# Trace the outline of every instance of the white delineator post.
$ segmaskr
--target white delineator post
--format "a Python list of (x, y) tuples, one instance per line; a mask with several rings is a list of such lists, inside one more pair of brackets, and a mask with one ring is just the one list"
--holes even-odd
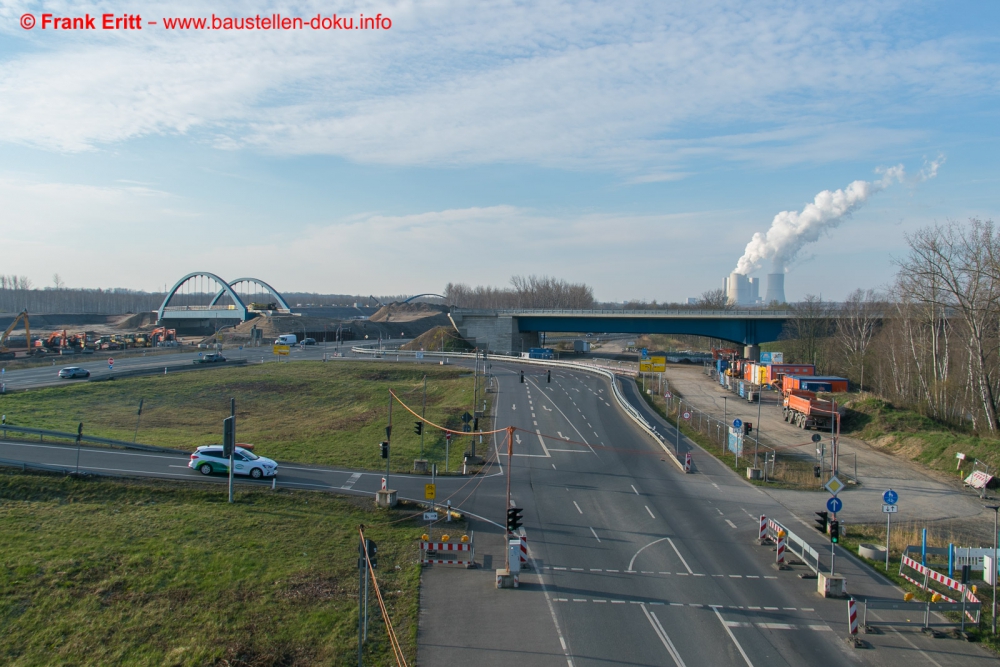
[(685, 455), (684, 472), (688, 474), (691, 470), (692, 462), (692, 458), (690, 453), (686, 453)]

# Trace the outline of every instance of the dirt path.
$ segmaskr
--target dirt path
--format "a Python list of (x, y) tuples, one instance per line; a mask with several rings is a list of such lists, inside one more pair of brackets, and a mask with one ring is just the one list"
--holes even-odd
[[(890, 487), (899, 494), (899, 514), (893, 517), (894, 521), (950, 522), (957, 521), (956, 528), (971, 529), (977, 534), (989, 535), (993, 516), (983, 509), (978, 497), (963, 487), (959, 480), (877, 450), (862, 441), (842, 436), (840, 440), (840, 468), (853, 475), (855, 456), (860, 487), (851, 487), (840, 495), (845, 505), (839, 516), (846, 522), (884, 522), (881, 494)], [(676, 365), (668, 367), (666, 375), (670, 386), (684, 397), (684, 402), (721, 420), (725, 415), (730, 424), (735, 417), (752, 422), (765, 438), (785, 448), (801, 450), (802, 456), (815, 458), (815, 448), (810, 438), (817, 431), (804, 431), (783, 421), (779, 394), (767, 392), (760, 407), (760, 418), (758, 422), (758, 407), (727, 391), (703, 373), (701, 367)], [(828, 494), (803, 491), (768, 489), (768, 493), (790, 509), (801, 511), (803, 503), (816, 506), (814, 511), (823, 510)], [(824, 440), (829, 444), (829, 434), (824, 434)]]

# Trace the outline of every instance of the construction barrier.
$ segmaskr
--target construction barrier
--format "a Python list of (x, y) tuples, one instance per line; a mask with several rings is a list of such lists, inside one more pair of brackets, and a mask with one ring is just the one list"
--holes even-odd
[[(421, 564), (449, 564), (464, 565), (470, 568), (475, 565), (474, 545), (472, 541), (466, 543), (458, 542), (436, 542), (422, 541), (418, 544), (421, 551)], [(436, 558), (442, 552), (459, 552), (463, 554), (469, 554), (465, 557), (453, 558)]]
[[(957, 605), (961, 602), (964, 613), (972, 622), (978, 624), (981, 607), (980, 601), (971, 591), (969, 586), (936, 571), (903, 554), (901, 561), (899, 575), (924, 590), (935, 593), (952, 605)], [(932, 581), (937, 583), (949, 590), (957, 591), (960, 600), (953, 599), (941, 591), (929, 586)], [(921, 582), (906, 572), (911, 569), (916, 575), (924, 575)], [(951, 611), (959, 611), (952, 606)]]
[(520, 544), (519, 547), (519, 560), (522, 568), (527, 568), (529, 564), (527, 548), (527, 536), (522, 534), (518, 536)]
[(763, 542), (768, 540), (777, 544), (779, 532), (785, 532), (784, 549), (799, 557), (805, 565), (818, 575), (820, 571), (820, 560), (818, 551), (789, 529), (775, 520), (761, 516), (761, 531), (759, 539)]
[[(883, 599), (869, 598), (864, 600), (865, 607), (862, 624), (865, 633), (876, 632), (872, 629), (879, 626), (892, 627), (900, 627), (909, 626), (926, 628), (959, 626), (964, 632), (965, 624), (965, 616), (960, 617), (961, 621), (953, 621), (931, 622), (931, 612), (952, 612), (956, 611), (954, 603), (946, 602), (924, 602), (912, 601), (908, 602), (895, 599)], [(868, 617), (868, 610), (876, 610), (901, 612), (904, 620), (881, 619), (877, 621)], [(966, 604), (966, 611), (975, 610), (976, 624), (980, 615), (981, 605), (978, 601), (974, 604)], [(913, 621), (909, 619), (917, 618), (919, 614), (923, 615), (923, 621)]]
[(858, 622), (855, 598), (849, 598), (848, 603), (849, 635), (858, 635)]
[(786, 532), (783, 530), (779, 530), (776, 535), (777, 539), (776, 554), (776, 563), (783, 566), (785, 562), (786, 538)]
[(691, 470), (692, 464), (692, 458), (691, 453), (685, 453), (684, 472), (688, 474)]
[(760, 536), (756, 539), (760, 540), (761, 545), (767, 540), (767, 517), (762, 514), (760, 516)]

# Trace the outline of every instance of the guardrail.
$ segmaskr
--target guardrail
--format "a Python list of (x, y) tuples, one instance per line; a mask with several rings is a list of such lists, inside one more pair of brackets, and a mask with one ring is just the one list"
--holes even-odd
[[(966, 622), (966, 615), (974, 619), (973, 623), (978, 625), (982, 603), (978, 602), (973, 603), (967, 602), (962, 606), (966, 614), (961, 616), (960, 621), (931, 622), (931, 612), (953, 612), (958, 611), (954, 602), (920, 602), (914, 601), (908, 602), (890, 599), (868, 599), (859, 601), (864, 602), (865, 606), (862, 624), (866, 633), (879, 626), (892, 627), (898, 627), (909, 626), (926, 628), (959, 626), (964, 633)], [(867, 614), (868, 609), (903, 612), (908, 619), (899, 621), (887, 620), (869, 621)], [(910, 621), (919, 614), (923, 614), (923, 621)]]
[(818, 551), (800, 537), (778, 521), (771, 519), (767, 519), (765, 538), (777, 542), (777, 533), (780, 529), (785, 533), (786, 549), (800, 558), (802, 562), (818, 576), (820, 572), (820, 559)]
[[(510, 357), (503, 355), (496, 355), (492, 358), (518, 363), (568, 369), (579, 370), (600, 375), (610, 380), (612, 391), (617, 403), (634, 422), (662, 448), (672, 462), (683, 472), (688, 472), (683, 464), (666, 444), (666, 437), (655, 430), (645, 419), (638, 410), (626, 400), (621, 390), (618, 379), (613, 372), (593, 365), (553, 360), (526, 359), (522, 357)], [(429, 356), (441, 358), (475, 358), (476, 353), (454, 353), (421, 351), (424, 357)], [(359, 354), (376, 354), (376, 352), (357, 347), (352, 347), (352, 352)], [(417, 355), (416, 351), (399, 350), (395, 354), (404, 356)]]
[[(57, 440), (70, 440), (75, 442), (78, 436), (74, 433), (5, 424), (0, 427), (0, 434), (6, 440), (8, 431), (12, 432), (39, 436), (39, 442), (43, 442), (45, 437)], [(180, 450), (93, 436), (83, 434), (80, 438), (81, 442), (100, 444), (108, 446), (147, 451), (171, 453), (189, 453)]]

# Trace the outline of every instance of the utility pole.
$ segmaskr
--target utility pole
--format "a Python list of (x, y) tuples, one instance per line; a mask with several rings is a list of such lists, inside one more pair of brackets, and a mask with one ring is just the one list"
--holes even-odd
[(135, 443), (137, 438), (137, 434), (141, 418), (143, 406), (144, 399), (140, 397), (140, 401), (137, 413), (137, 422), (133, 439), (133, 443)]
[(388, 424), (386, 428), (386, 440), (388, 447), (386, 459), (386, 472), (385, 477), (387, 490), (390, 488), (389, 481), (390, 459), (391, 455), (391, 440), (392, 418), (392, 394), (390, 390), (388, 402)]
[(365, 586), (366, 580), (366, 551), (364, 541), (359, 537), (359, 557), (358, 561), (359, 573), (359, 602), (358, 625), (358, 667), (363, 667), (363, 648), (364, 620), (363, 601), (362, 590)]

